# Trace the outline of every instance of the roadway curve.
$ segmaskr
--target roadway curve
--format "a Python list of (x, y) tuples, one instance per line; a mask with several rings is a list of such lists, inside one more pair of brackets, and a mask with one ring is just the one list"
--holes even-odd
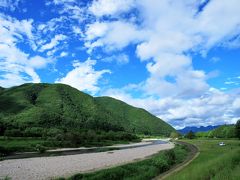
[(174, 147), (174, 144), (169, 142), (165, 142), (158, 140), (153, 140), (150, 142), (142, 143), (131, 145), (127, 145), (117, 146), (121, 150), (116, 150), (104, 152), (99, 152), (69, 155), (62, 156), (46, 157), (41, 157), (21, 159), (12, 159), (8, 160), (0, 161), (0, 179), (2, 178), (9, 177), (13, 180), (32, 179), (38, 180), (43, 179), (50, 179), (58, 177), (67, 177), (76, 174), (76, 173), (93, 171), (123, 164), (146, 158), (162, 150), (170, 149)]

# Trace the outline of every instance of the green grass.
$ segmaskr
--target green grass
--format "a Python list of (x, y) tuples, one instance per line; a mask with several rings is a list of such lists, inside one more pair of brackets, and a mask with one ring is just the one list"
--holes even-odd
[[(177, 163), (179, 163), (183, 161), (187, 155), (187, 151), (186, 147), (181, 145), (177, 145), (174, 149), (161, 152), (155, 155), (148, 159), (120, 166), (91, 173), (83, 174), (77, 174), (67, 179), (70, 180), (104, 180), (109, 179), (114, 180), (125, 179), (144, 180), (148, 180), (154, 177), (155, 177), (161, 173), (166, 171), (172, 166)], [(60, 178), (58, 179), (64, 180), (64, 178)]]
[[(199, 156), (186, 167), (182, 170), (178, 172), (173, 174), (166, 179), (170, 180), (185, 180), (189, 179), (200, 180), (206, 180), (210, 179), (213, 180), (235, 180), (240, 179), (240, 141), (238, 140), (185, 140), (185, 142), (191, 143), (197, 146), (200, 150)], [(218, 143), (222, 141), (227, 145), (225, 146), (219, 146)]]
[[(17, 152), (32, 151), (36, 151), (36, 149), (35, 147), (39, 144), (47, 144), (47, 141), (41, 140), (41, 139), (23, 138), (5, 139), (4, 140), (1, 136), (0, 141), (0, 148), (4, 148), (5, 151), (9, 153), (12, 152)], [(1, 153), (1, 149), (0, 150), (0, 154)]]

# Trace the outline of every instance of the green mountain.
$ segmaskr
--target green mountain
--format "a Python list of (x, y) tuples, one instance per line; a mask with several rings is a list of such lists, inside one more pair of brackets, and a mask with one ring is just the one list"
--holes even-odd
[(134, 107), (127, 104), (119, 100), (109, 97), (99, 97), (95, 98), (98, 104), (103, 107), (109, 111), (113, 113), (114, 116), (119, 117), (120, 117), (121, 121), (119, 123), (123, 126), (126, 131), (136, 133), (140, 133), (150, 135), (170, 135), (168, 134), (174, 131), (175, 131), (170, 125), (143, 109)]
[(60, 84), (25, 84), (23, 85), (6, 89), (0, 88), (0, 135), (7, 134), (15, 135), (14, 133), (26, 136), (40, 135), (45, 130), (54, 128), (54, 135), (69, 132), (73, 132), (85, 130), (102, 131), (108, 132), (111, 131), (115, 132), (122, 131), (133, 133), (155, 135), (164, 135), (168, 136), (175, 129), (160, 119), (142, 109), (136, 108), (118, 100), (108, 97), (99, 97), (95, 98), (76, 89), (66, 85)]

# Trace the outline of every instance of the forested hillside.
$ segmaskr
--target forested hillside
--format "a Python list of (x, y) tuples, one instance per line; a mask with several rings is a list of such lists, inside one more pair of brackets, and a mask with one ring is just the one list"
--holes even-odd
[(82, 143), (82, 141), (100, 141), (105, 139), (118, 140), (129, 140), (136, 139), (135, 134), (160, 135), (168, 136), (175, 129), (163, 121), (144, 110), (130, 106), (125, 103), (112, 98), (106, 97), (95, 98), (76, 89), (66, 85), (60, 84), (25, 84), (20, 86), (7, 89), (0, 88), (0, 136), (19, 137), (40, 137), (53, 138), (62, 141), (70, 141), (75, 140), (77, 144)]

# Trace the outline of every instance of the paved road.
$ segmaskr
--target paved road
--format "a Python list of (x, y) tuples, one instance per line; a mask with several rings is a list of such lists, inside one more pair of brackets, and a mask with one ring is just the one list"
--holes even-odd
[(65, 156), (45, 157), (32, 158), (22, 159), (8, 160), (0, 161), (0, 178), (3, 178), (7, 176), (12, 178), (13, 180), (32, 179), (36, 180), (45, 179), (50, 179), (54, 177), (67, 177), (77, 173), (83, 172), (87, 172), (96, 170), (127, 163), (141, 159), (145, 158), (158, 152), (159, 151), (173, 148), (175, 146), (171, 143), (164, 143), (158, 140), (155, 140), (143, 146), (142, 147), (142, 143), (139, 147), (134, 144), (135, 147), (120, 149), (122, 150), (117, 150), (105, 152), (94, 153), (78, 154)]

